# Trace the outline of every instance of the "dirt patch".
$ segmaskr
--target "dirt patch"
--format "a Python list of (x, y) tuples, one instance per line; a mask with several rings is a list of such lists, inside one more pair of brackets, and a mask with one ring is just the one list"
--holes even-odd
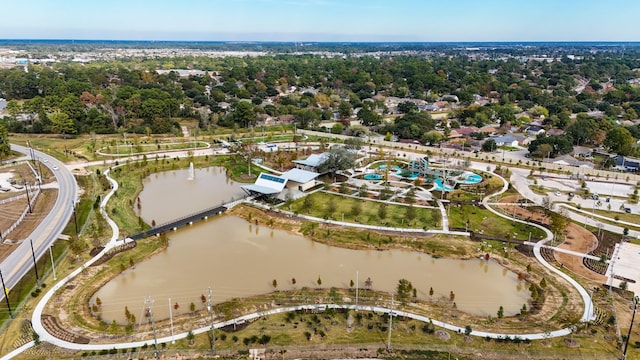
[(564, 342), (568, 347), (575, 348), (580, 346), (578, 342), (577, 341), (573, 339), (567, 338), (568, 339), (564, 339)]
[(448, 332), (441, 330), (437, 330), (435, 333), (435, 334), (439, 339), (443, 341), (447, 341), (450, 339), (450, 335)]
[[(58, 189), (42, 189), (32, 209), (32, 213), (26, 215), (24, 219), (7, 237), (5, 242), (0, 247), (0, 260), (5, 259), (19, 244), (23, 240), (28, 237), (47, 215), (51, 210), (57, 199)], [(5, 226), (6, 220), (4, 215), (6, 211), (11, 211), (11, 217), (6, 217), (9, 218), (10, 225), (14, 223), (27, 206), (26, 200), (19, 200), (8, 204), (4, 204), (2, 208), (2, 218), (1, 223), (2, 228), (6, 228)], [(6, 210), (10, 206), (10, 210)]]
[[(598, 244), (596, 237), (589, 231), (574, 223), (570, 223), (565, 230), (565, 241), (557, 247), (582, 253), (588, 253), (596, 248)], [(580, 257), (555, 251), (554, 256), (558, 262), (571, 271), (581, 276), (594, 281), (603, 282), (607, 279), (602, 275), (597, 273), (587, 268)], [(549, 223), (547, 217), (543, 214), (531, 211), (527, 208), (513, 205), (500, 205), (503, 210), (510, 214), (514, 214), (518, 217), (537, 221), (545, 224)], [(514, 195), (501, 198), (499, 203), (514, 203), (522, 197)]]
[[(565, 241), (557, 247), (583, 253), (589, 253), (597, 247), (598, 241), (593, 233), (574, 223), (569, 224), (565, 233)], [(586, 267), (580, 257), (555, 251), (554, 256), (557, 261), (575, 273), (585, 278), (603, 283), (607, 280), (605, 276), (594, 272)]]

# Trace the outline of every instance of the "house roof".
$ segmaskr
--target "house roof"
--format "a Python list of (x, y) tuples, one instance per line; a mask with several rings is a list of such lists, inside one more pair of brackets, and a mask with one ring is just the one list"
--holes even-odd
[(246, 185), (240, 186), (245, 190), (257, 192), (264, 194), (275, 194), (281, 192), (284, 188), (286, 184), (288, 179), (278, 176), (264, 173), (260, 173), (254, 184), (250, 185)]
[(471, 133), (478, 132), (479, 129), (476, 127), (462, 127), (458, 129), (456, 129), (456, 130), (458, 134), (465, 136), (469, 136)]
[(283, 173), (280, 177), (299, 183), (307, 183), (317, 178), (320, 174), (314, 172), (295, 168), (290, 170)]
[(479, 129), (479, 131), (483, 133), (494, 133), (498, 130), (494, 127), (488, 126), (486, 126)]
[(304, 165), (304, 166), (317, 167), (324, 162), (326, 158), (329, 155), (326, 153), (323, 153), (319, 154), (311, 154), (310, 156), (303, 160), (294, 160), (293, 162), (297, 164)]
[(502, 136), (498, 136), (493, 138), (494, 140), (497, 144), (504, 143), (512, 143), (517, 140), (512, 137), (513, 136), (506, 135)]

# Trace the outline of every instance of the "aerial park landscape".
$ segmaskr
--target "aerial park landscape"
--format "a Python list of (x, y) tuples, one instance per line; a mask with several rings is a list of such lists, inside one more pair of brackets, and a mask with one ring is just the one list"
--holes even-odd
[[(0, 101), (0, 311), (0, 359), (249, 359), (629, 359), (640, 358), (640, 325), (636, 316), (640, 286), (640, 197), (640, 45), (615, 39), (640, 36), (622, 25), (636, 5), (631, 5), (606, 32), (594, 26), (575, 33), (576, 20), (615, 14), (590, 0), (580, 4), (580, 14), (565, 17), (554, 31), (534, 26), (518, 14), (540, 10), (523, 3), (520, 9), (495, 2), (441, 5), (365, 2), (227, 2), (220, 22), (208, 23), (206, 13), (223, 10), (207, 3), (196, 13), (157, 3), (150, 16), (132, 20), (141, 4), (118, 4), (120, 21), (103, 28), (95, 24), (117, 15), (105, 5), (74, 2), (74, 11), (36, 0), (32, 20), (23, 4), (10, 4), (11, 14), (0, 27)], [(286, 31), (263, 19), (287, 14)], [(578, 8), (554, 3), (555, 14), (568, 14)], [(427, 22), (415, 16), (426, 11), (443, 13)], [(453, 13), (460, 15), (459, 28), (446, 23)], [(371, 24), (386, 22), (391, 26), (383, 34)], [(491, 15), (491, 27), (476, 21)], [(65, 18), (78, 29), (60, 25)]]

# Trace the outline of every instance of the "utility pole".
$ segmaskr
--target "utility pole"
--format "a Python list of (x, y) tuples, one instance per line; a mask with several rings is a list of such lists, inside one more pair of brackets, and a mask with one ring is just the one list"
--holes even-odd
[(146, 310), (146, 314), (149, 318), (149, 322), (151, 323), (153, 335), (154, 337), (154, 358), (158, 358), (158, 348), (157, 337), (154, 320), (152, 312), (152, 306), (153, 302), (150, 297), (149, 295), (145, 301)]
[(76, 236), (77, 239), (79, 235), (78, 226), (76, 212), (75, 204), (72, 200), (72, 205), (74, 221)]
[(58, 280), (57, 279), (55, 267), (55, 264), (52, 251), (52, 246), (49, 247), (50, 258), (51, 258), (52, 269), (54, 281)]
[(212, 353), (215, 352), (215, 343), (214, 322), (214, 316), (212, 302), (212, 291), (210, 287), (209, 287), (208, 291), (207, 310), (208, 310), (210, 314), (211, 328), (211, 349)]
[(389, 327), (388, 336), (387, 347), (387, 351), (390, 351), (391, 349), (391, 344), (392, 326), (393, 308), (394, 302), (394, 298), (392, 293), (391, 298), (391, 303), (389, 315)]
[(0, 272), (0, 278), (2, 285), (3, 290), (5, 297), (5, 299), (10, 317), (11, 318), (13, 318), (12, 312), (10, 304), (8, 297), (8, 290), (5, 284), (4, 280), (1, 269)]
[(26, 181), (24, 182), (25, 186), (27, 201), (28, 205), (29, 213), (32, 213), (32, 209), (30, 201), (29, 191), (28, 187), (28, 183)]
[(168, 299), (169, 304), (170, 322), (170, 328), (171, 332), (172, 344), (175, 344), (174, 333), (173, 323), (172, 316), (172, 305), (171, 298)]
[(35, 272), (36, 276), (37, 284), (39, 284), (39, 277), (37, 267), (36, 259), (34, 251), (33, 242), (32, 238), (31, 240), (30, 238), (30, 243), (31, 247), (32, 257), (34, 265)]
[(356, 271), (356, 298), (355, 302), (356, 308), (356, 313), (358, 310), (358, 300), (359, 282), (359, 271)]

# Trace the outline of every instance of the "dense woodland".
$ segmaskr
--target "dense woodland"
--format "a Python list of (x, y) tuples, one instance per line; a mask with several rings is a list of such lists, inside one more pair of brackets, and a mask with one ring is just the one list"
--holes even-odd
[[(169, 133), (178, 131), (178, 119), (189, 118), (197, 120), (202, 131), (215, 131), (218, 127), (233, 128), (249, 127), (269, 117), (276, 118), (287, 114), (301, 128), (318, 128), (323, 120), (342, 118), (344, 125), (333, 131), (359, 135), (369, 130), (430, 143), (446, 140), (451, 128), (499, 123), (504, 127), (519, 127), (537, 119), (546, 129), (557, 128), (567, 131), (562, 135), (541, 137), (530, 145), (531, 152), (543, 144), (551, 146), (554, 155), (569, 152), (573, 145), (604, 146), (619, 154), (630, 155), (637, 153), (635, 143), (640, 137), (640, 125), (624, 121), (638, 120), (640, 111), (640, 89), (634, 79), (640, 78), (640, 51), (630, 50), (623, 55), (609, 52), (583, 52), (573, 59), (565, 56), (551, 62), (532, 60), (526, 61), (510, 56), (472, 58), (467, 54), (425, 54), (327, 57), (318, 55), (271, 55), (255, 57), (185, 57), (150, 59), (132, 59), (115, 62), (94, 62), (83, 64), (68, 62), (22, 67), (0, 70), (0, 97), (7, 99), (7, 116), (0, 123), (10, 132), (52, 133), (66, 136), (87, 133)], [(400, 103), (393, 117), (384, 102), (389, 97), (424, 100), (428, 102), (449, 101), (449, 125), (436, 121), (410, 101)], [(156, 69), (188, 69), (206, 70), (206, 74), (181, 78), (177, 73), (157, 74)], [(364, 127), (348, 128), (351, 116), (360, 119)], [(489, 99), (480, 106), (476, 99)]]

